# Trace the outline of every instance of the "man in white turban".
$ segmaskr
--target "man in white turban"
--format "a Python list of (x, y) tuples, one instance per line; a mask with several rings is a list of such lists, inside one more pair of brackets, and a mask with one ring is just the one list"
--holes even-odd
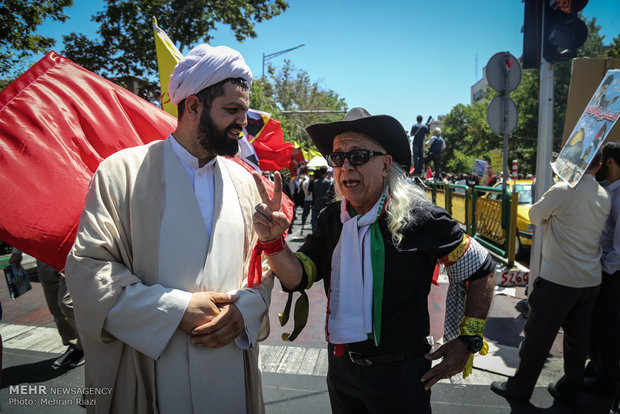
[(74, 244), (66, 263), (67, 283), (73, 296), (76, 315), (86, 356), (86, 385), (101, 391), (91, 396), (95, 404), (87, 407), (90, 412), (143, 413), (264, 413), (258, 361), (258, 342), (268, 335), (268, 309), (273, 279), (266, 260), (262, 270), (262, 283), (249, 287), (247, 281), (249, 259), (257, 238), (252, 226), (253, 208), (261, 199), (251, 176), (240, 165), (220, 155), (233, 155), (237, 152), (239, 135), (246, 124), (252, 74), (240, 54), (230, 48), (199, 45), (178, 63), (171, 77), (169, 95), (178, 108), (178, 128), (165, 140), (118, 152), (101, 163), (92, 180)]

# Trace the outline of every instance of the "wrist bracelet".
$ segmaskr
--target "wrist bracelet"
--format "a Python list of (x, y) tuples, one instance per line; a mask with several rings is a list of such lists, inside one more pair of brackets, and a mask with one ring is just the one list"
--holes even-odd
[(252, 252), (249, 265), (248, 280), (248, 285), (251, 289), (254, 284), (260, 284), (262, 280), (262, 273), (261, 256), (263, 252), (268, 256), (272, 256), (280, 252), (287, 246), (283, 235), (276, 239), (268, 242), (262, 242), (258, 240)]
[(464, 316), (459, 325), (459, 335), (474, 335), (483, 336), (486, 324), (486, 320), (472, 317)]
[(267, 242), (263, 242), (258, 240), (257, 244), (267, 256), (272, 256), (280, 252), (286, 247), (286, 243), (283, 236), (280, 237), (271, 241)]

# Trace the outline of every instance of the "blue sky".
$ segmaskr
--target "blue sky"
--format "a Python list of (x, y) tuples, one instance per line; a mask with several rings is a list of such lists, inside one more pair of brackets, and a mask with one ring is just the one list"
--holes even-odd
[[(295, 67), (304, 70), (325, 89), (332, 89), (347, 101), (348, 107), (363, 106), (373, 114), (387, 114), (395, 116), (408, 130), (418, 114), (435, 117), (448, 113), (456, 104), (470, 104), (470, 87), (482, 77), (482, 69), (496, 52), (507, 51), (519, 58), (522, 52), (523, 4), (521, 0), (386, 0), (379, 2), (344, 0), (288, 0), (289, 8), (281, 15), (256, 25), (257, 38), (238, 43), (227, 26), (219, 27), (211, 44), (228, 46), (241, 51), (257, 79), (262, 74), (262, 55), (305, 44), (305, 46), (269, 61), (277, 67), (289, 58)], [(62, 51), (61, 36), (72, 31), (81, 32), (93, 38), (97, 27), (90, 22), (90, 16), (103, 8), (103, 0), (74, 0), (75, 5), (65, 11), (71, 18), (64, 23), (54, 22), (45, 23), (39, 32), (58, 39), (55, 51)], [(620, 0), (590, 0), (582, 12), (589, 18), (595, 17), (607, 44), (620, 34)]]

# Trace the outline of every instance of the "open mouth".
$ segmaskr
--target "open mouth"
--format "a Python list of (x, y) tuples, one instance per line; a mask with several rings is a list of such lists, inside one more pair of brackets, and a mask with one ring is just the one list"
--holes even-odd
[(237, 140), (239, 140), (241, 137), (241, 130), (228, 130), (227, 132), (227, 136), (232, 139)]
[(358, 180), (343, 180), (344, 187), (349, 188), (355, 188), (359, 186), (360, 185), (360, 181)]

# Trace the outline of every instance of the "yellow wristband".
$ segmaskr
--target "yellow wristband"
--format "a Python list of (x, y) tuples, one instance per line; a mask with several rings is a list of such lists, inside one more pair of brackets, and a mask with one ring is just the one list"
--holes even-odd
[(486, 324), (486, 320), (472, 317), (464, 316), (459, 324), (459, 335), (471, 335), (469, 336), (477, 335), (483, 337), (484, 332)]

